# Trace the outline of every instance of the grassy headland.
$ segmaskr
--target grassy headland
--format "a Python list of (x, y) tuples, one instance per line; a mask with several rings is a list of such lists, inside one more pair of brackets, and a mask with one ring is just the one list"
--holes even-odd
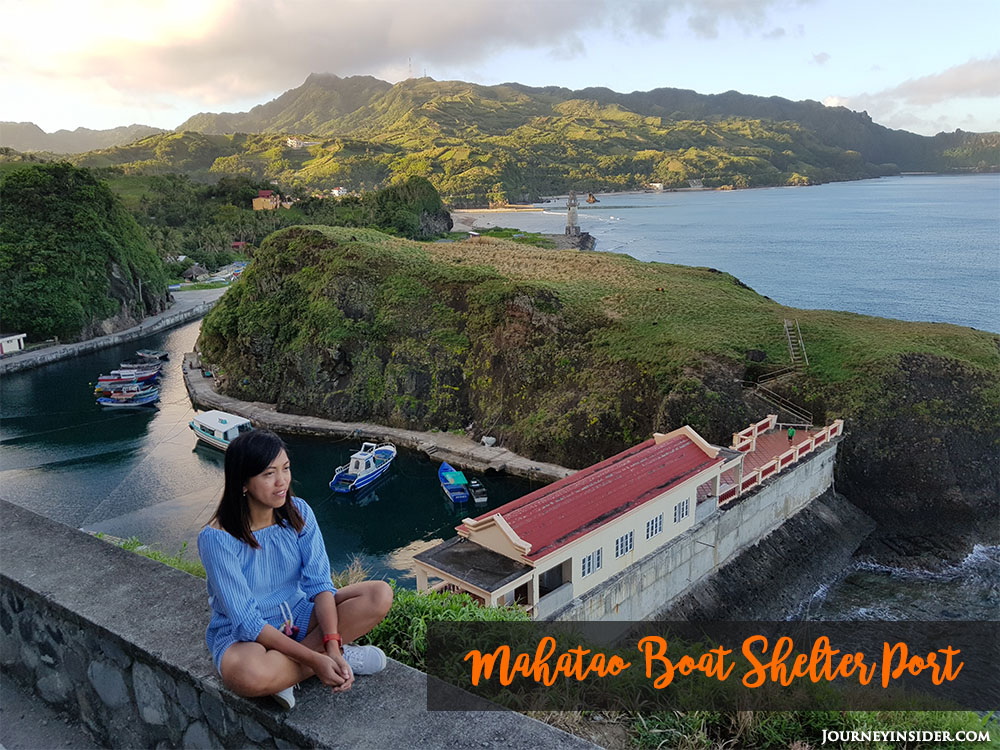
[(851, 435), (841, 450), (841, 486), (898, 498), (897, 510), (918, 511), (929, 501), (966, 507), (988, 501), (997, 484), (997, 468), (991, 458), (1000, 442), (1000, 356), (996, 335), (944, 324), (909, 323), (838, 312), (789, 309), (753, 291), (732, 276), (709, 269), (640, 262), (627, 256), (546, 250), (485, 237), (469, 242), (422, 244), (391, 237), (373, 230), (304, 226), (279, 231), (265, 241), (248, 270), (206, 319), (200, 342), (206, 358), (222, 367), (230, 396), (277, 403), (280, 410), (418, 429), (455, 429), (474, 423), (478, 433), (497, 435), (513, 450), (578, 468), (649, 436), (688, 423), (720, 445), (768, 407), (745, 400), (739, 381), (788, 361), (782, 319), (797, 318), (808, 346), (811, 366), (778, 388), (813, 412), (816, 421), (846, 416)]

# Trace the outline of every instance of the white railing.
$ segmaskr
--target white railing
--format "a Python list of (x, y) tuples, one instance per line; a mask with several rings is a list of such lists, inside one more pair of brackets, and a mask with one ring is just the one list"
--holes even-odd
[[(733, 500), (761, 483), (791, 466), (827, 442), (843, 434), (843, 420), (839, 419), (812, 435), (808, 439), (793, 446), (769, 462), (743, 476), (738, 487), (735, 485), (720, 493), (719, 504), (723, 505)], [(750, 450), (736, 444), (736, 438), (745, 434), (773, 418), (769, 418), (734, 436), (734, 448), (743, 451)], [(756, 433), (750, 438), (743, 438), (743, 440), (756, 441)]]
[(754, 449), (757, 436), (774, 428), (777, 421), (777, 415), (769, 415), (765, 419), (752, 425), (744, 430), (734, 434), (732, 447), (741, 452), (746, 452)]

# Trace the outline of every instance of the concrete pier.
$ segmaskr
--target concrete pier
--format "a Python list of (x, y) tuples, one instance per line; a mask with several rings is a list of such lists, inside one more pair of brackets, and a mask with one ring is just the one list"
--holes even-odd
[(446, 432), (427, 432), (402, 429), (361, 422), (340, 422), (317, 417), (282, 413), (277, 411), (274, 404), (242, 401), (216, 392), (214, 378), (203, 377), (197, 355), (188, 352), (185, 356), (183, 369), (187, 390), (195, 406), (204, 409), (217, 409), (248, 418), (257, 426), (288, 434), (340, 438), (355, 438), (360, 441), (389, 441), (397, 446), (423, 452), (436, 461), (446, 461), (456, 467), (484, 473), (505, 473), (543, 482), (550, 482), (572, 474), (573, 470), (554, 464), (534, 461), (501, 447), (487, 447), (464, 436)]
[(0, 374), (7, 374), (48, 364), (144, 337), (204, 317), (226, 290), (225, 288), (174, 293), (175, 303), (164, 312), (146, 318), (139, 325), (114, 333), (79, 342), (49, 346), (7, 355), (0, 359)]

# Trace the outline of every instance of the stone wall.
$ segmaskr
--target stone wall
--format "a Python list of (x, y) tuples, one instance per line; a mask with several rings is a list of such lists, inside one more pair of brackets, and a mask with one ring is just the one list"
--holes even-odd
[(203, 302), (182, 311), (162, 313), (126, 330), (74, 343), (55, 345), (42, 350), (23, 352), (0, 360), (0, 375), (40, 366), (141, 338), (204, 317), (214, 304), (215, 300)]
[(751, 492), (702, 519), (686, 532), (670, 540), (659, 549), (547, 618), (553, 620), (611, 621), (637, 621), (655, 617), (702, 583), (708, 581), (725, 566), (762, 541), (831, 487), (838, 440), (814, 452), (792, 468), (766, 481)]
[(502, 747), (593, 748), (592, 744), (522, 715), (503, 711), (473, 712), (427, 712), (426, 675), (391, 660), (386, 671), (359, 679), (348, 693), (333, 695), (314, 679), (302, 683), (295, 710), (283, 713), (271, 699), (244, 699), (223, 688), (203, 642), (208, 616), (205, 581), (129, 552), (0, 499), (4, 521), (0, 533), (0, 667), (29, 691), (73, 720), (81, 722), (100, 746), (117, 748), (328, 747), (488, 748)]

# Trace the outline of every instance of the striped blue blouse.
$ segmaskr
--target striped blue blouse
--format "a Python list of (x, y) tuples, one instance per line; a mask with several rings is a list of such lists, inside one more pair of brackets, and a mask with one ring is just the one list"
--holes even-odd
[(292, 498), (305, 523), (301, 532), (275, 524), (253, 532), (261, 548), (255, 549), (223, 530), (205, 527), (198, 536), (198, 550), (207, 574), (207, 585), (212, 616), (206, 635), (208, 645), (219, 661), (225, 648), (237, 641), (255, 641), (266, 623), (279, 628), (282, 621), (281, 605), (286, 602), (294, 613), (306, 601), (313, 601), (321, 591), (337, 592), (331, 581), (330, 566), (324, 543), (313, 511), (302, 499)]

